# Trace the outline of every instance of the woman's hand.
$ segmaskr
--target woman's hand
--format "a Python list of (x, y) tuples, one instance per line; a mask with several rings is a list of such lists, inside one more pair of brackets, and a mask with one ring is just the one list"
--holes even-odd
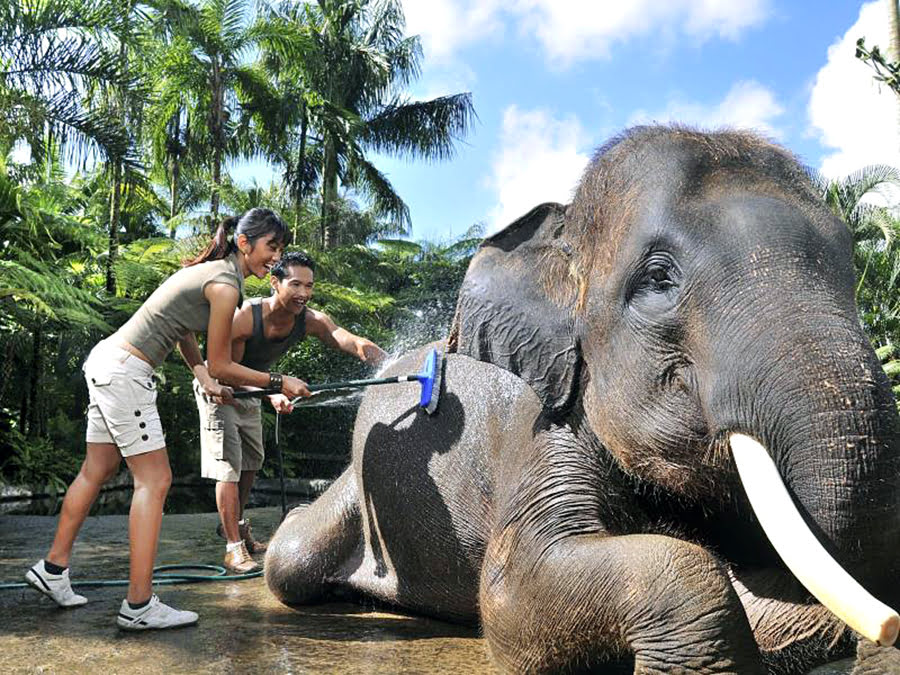
[(291, 400), (298, 397), (303, 397), (303, 398), (311, 396), (311, 393), (307, 387), (306, 383), (298, 378), (287, 375), (283, 375), (282, 393)]
[(208, 399), (217, 404), (228, 404), (234, 401), (233, 392), (232, 388), (218, 383), (213, 378), (209, 378), (201, 383), (204, 393)]
[(277, 413), (282, 414), (291, 413), (294, 407), (289, 398), (283, 394), (277, 394), (269, 396), (270, 402)]

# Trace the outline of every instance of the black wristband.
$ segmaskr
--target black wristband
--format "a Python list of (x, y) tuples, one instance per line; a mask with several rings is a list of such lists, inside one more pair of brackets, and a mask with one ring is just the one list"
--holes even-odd
[(268, 388), (273, 391), (277, 393), (281, 393), (283, 388), (283, 378), (282, 374), (276, 373), (269, 373), (269, 384)]

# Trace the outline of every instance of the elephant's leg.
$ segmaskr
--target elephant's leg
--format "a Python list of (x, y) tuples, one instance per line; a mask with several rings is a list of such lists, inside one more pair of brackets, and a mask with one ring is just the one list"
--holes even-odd
[(599, 534), (574, 535), (537, 545), (535, 539), (509, 528), (489, 544), (481, 577), (480, 602), (484, 631), (494, 661), (507, 672), (572, 672), (597, 670), (612, 662), (633, 660), (635, 673), (765, 673), (753, 637), (737, 595), (720, 563), (703, 548), (678, 539), (656, 535), (607, 536)]
[(771, 569), (731, 572), (731, 580), (747, 615), (764, 663), (771, 673), (805, 673), (817, 666), (852, 654), (857, 640), (856, 635), (839, 619), (820, 603), (811, 601), (809, 592), (786, 572)]
[(265, 560), (265, 577), (270, 590), (283, 602), (289, 604), (310, 603), (322, 597), (329, 588), (341, 584), (358, 564), (362, 543), (357, 484), (351, 467), (344, 472), (325, 493), (308, 507), (293, 510), (279, 527), (269, 544)]

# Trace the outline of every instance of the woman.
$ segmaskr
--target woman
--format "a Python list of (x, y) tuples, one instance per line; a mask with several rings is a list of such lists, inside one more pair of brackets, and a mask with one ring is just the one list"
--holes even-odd
[[(103, 484), (115, 475), (123, 456), (135, 482), (129, 518), (130, 561), (129, 586), (116, 622), (124, 630), (167, 628), (195, 623), (199, 616), (194, 612), (177, 610), (163, 603), (152, 592), (152, 575), (164, 504), (171, 481), (171, 472), (158, 412), (153, 371), (177, 344), (186, 362), (199, 373), (202, 360), (194, 332), (207, 332), (208, 373), (200, 380), (208, 396), (229, 400), (232, 390), (215, 382), (211, 377), (236, 385), (281, 389), (288, 398), (310, 395), (305, 383), (297, 378), (253, 370), (231, 361), (231, 328), (234, 311), (242, 303), (243, 279), (252, 274), (264, 278), (290, 239), (285, 223), (271, 210), (254, 208), (238, 219), (223, 220), (207, 249), (164, 282), (116, 333), (94, 346), (83, 367), (89, 391), (86, 458), (79, 473), (66, 493), (54, 541), (47, 555), (26, 573), (26, 581), (65, 608), (85, 604), (88, 599), (72, 591), (67, 567), (75, 538)], [(226, 232), (234, 226), (235, 235), (228, 241)]]

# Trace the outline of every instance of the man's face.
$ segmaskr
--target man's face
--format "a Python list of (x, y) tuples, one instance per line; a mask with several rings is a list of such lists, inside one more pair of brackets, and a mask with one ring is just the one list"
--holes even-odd
[(314, 273), (309, 267), (293, 265), (287, 268), (285, 278), (279, 281), (274, 275), (271, 279), (273, 289), (282, 305), (294, 313), (299, 315), (305, 308), (307, 303), (313, 295), (314, 283)]

